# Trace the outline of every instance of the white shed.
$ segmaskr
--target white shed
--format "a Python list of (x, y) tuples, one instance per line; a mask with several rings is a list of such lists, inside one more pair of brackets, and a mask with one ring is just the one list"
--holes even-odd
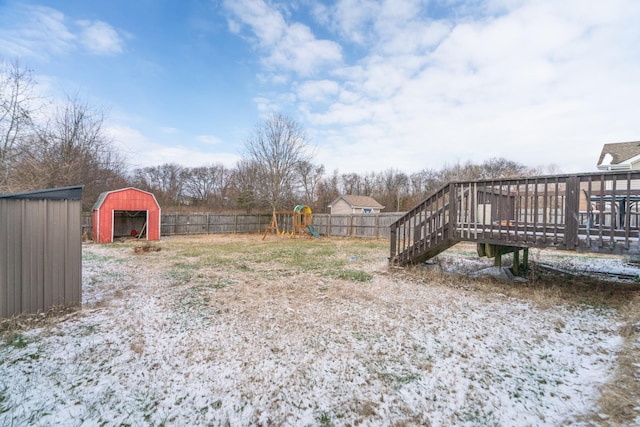
[(370, 196), (342, 195), (336, 198), (328, 205), (331, 214), (379, 214), (381, 210), (386, 208)]

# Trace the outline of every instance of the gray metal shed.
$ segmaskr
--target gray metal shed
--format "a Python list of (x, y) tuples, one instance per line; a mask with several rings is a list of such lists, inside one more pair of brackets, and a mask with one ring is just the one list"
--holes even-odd
[(83, 186), (74, 186), (52, 189), (10, 194), (0, 194), (0, 317), (8, 317), (22, 313), (44, 312), (55, 306), (81, 305), (81, 269), (82, 253), (81, 228), (82, 192)]

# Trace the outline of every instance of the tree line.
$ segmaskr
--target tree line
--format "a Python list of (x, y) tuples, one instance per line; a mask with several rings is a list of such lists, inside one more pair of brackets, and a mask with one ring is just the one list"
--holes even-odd
[(246, 212), (288, 210), (299, 204), (309, 205), (315, 213), (328, 212), (328, 206), (337, 196), (345, 194), (370, 196), (386, 207), (384, 211), (405, 211), (448, 182), (452, 181), (515, 177), (557, 172), (556, 168), (534, 169), (503, 158), (494, 158), (478, 163), (467, 162), (444, 166), (440, 169), (426, 169), (409, 174), (392, 167), (381, 172), (353, 173), (327, 172), (323, 165), (315, 164), (311, 148), (303, 128), (294, 119), (282, 114), (273, 114), (258, 123), (244, 142), (244, 154), (232, 168), (219, 163), (187, 168), (174, 162), (129, 170), (124, 154), (117, 151), (104, 129), (105, 114), (101, 109), (90, 105), (76, 96), (57, 103), (47, 102), (37, 97), (34, 73), (16, 60), (12, 63), (0, 62), (0, 193), (6, 193), (84, 184), (83, 208), (89, 210), (101, 192), (130, 186), (153, 192), (164, 210), (235, 211)]
[[(425, 169), (409, 175), (393, 167), (381, 172), (353, 173), (340, 173), (337, 169), (327, 175), (323, 166), (304, 163), (298, 164), (298, 174), (292, 185), (282, 192), (281, 200), (275, 209), (292, 210), (295, 205), (302, 204), (310, 206), (314, 213), (329, 213), (328, 205), (341, 194), (371, 196), (385, 207), (386, 212), (406, 211), (448, 182), (480, 179), (507, 178), (557, 173), (555, 169), (530, 168), (503, 158), (495, 158), (479, 163), (468, 162), (436, 169)], [(133, 186), (154, 193), (164, 209), (222, 211), (264, 211), (272, 208), (268, 200), (257, 195), (256, 181), (250, 177), (259, 175), (248, 165), (241, 161), (235, 168), (228, 168), (221, 164), (189, 168), (173, 163), (135, 169), (129, 183)]]

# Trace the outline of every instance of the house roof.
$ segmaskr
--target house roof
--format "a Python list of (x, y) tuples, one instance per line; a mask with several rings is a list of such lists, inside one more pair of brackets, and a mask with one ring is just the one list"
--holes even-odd
[(341, 195), (332, 201), (328, 206), (330, 207), (341, 199), (343, 200), (353, 208), (375, 208), (384, 209), (385, 206), (382, 205), (373, 198), (369, 196), (347, 195)]
[(609, 166), (618, 165), (625, 163), (629, 163), (630, 160), (636, 157), (640, 156), (640, 141), (632, 141), (634, 142), (610, 143), (604, 145), (597, 164), (599, 169), (607, 169)]
[(7, 199), (22, 199), (53, 200), (82, 200), (83, 185), (63, 187), (49, 189), (37, 190), (25, 192), (9, 194), (0, 194), (0, 198)]
[(119, 192), (128, 191), (134, 191), (147, 194), (151, 196), (155, 202), (155, 204), (159, 206), (154, 194), (149, 192), (132, 187), (125, 188), (109, 191), (104, 192), (100, 194), (92, 209), (93, 210), (99, 210), (102, 205), (106, 199), (110, 194)]

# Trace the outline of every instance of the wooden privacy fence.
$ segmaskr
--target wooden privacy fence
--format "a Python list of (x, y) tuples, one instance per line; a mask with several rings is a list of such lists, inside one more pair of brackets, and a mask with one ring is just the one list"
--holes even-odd
[(351, 237), (380, 238), (389, 239), (390, 235), (390, 225), (398, 219), (404, 214), (396, 212), (395, 213), (335, 215), (327, 214), (314, 214), (313, 219), (313, 225), (321, 235)]
[[(161, 213), (161, 236), (179, 235), (251, 233), (262, 233), (269, 226), (271, 219), (271, 214), (232, 214), (210, 213)], [(383, 213), (381, 214), (351, 214), (345, 215), (313, 214), (312, 224), (320, 235), (331, 236), (374, 238), (389, 238), (389, 228), (391, 224), (401, 217), (405, 213)], [(85, 213), (82, 219), (83, 235), (91, 236), (92, 224), (92, 218), (90, 213)]]

